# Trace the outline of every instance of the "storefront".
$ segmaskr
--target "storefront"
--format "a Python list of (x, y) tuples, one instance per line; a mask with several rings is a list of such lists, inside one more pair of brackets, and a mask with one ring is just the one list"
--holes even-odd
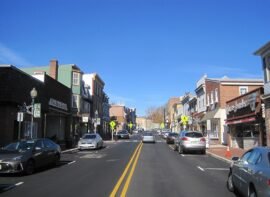
[[(2, 130), (0, 132), (0, 147), (18, 139), (31, 137), (34, 138), (45, 137), (52, 138), (61, 145), (66, 145), (66, 143), (70, 141), (71, 136), (70, 127), (70, 112), (71, 90), (57, 81), (43, 73), (35, 76), (28, 75), (15, 67), (10, 65), (5, 66), (0, 66), (0, 76), (1, 80), (0, 90), (1, 94), (0, 99), (0, 126)], [(32, 97), (32, 90), (36, 89), (35, 98)], [(32, 113), (32, 107), (34, 107), (34, 113)]]
[(229, 143), (231, 147), (238, 148), (249, 149), (256, 146), (263, 146), (266, 144), (265, 131), (265, 125), (263, 116), (262, 111), (262, 104), (261, 95), (263, 95), (263, 88), (259, 88), (248, 93), (226, 102), (226, 110), (227, 116), (226, 123), (228, 127), (229, 139)]

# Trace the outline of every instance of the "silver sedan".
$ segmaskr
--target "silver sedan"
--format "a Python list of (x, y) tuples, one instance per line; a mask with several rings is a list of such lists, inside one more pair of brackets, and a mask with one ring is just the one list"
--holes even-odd
[(80, 139), (78, 143), (78, 148), (79, 150), (90, 149), (95, 149), (102, 148), (103, 146), (103, 140), (99, 134), (97, 133), (86, 133), (88, 134), (84, 134)]
[(258, 196), (263, 197), (270, 196), (270, 147), (256, 147), (246, 152), (241, 158), (233, 157), (233, 164), (231, 165), (229, 175), (228, 174), (227, 186), (230, 191), (234, 192), (236, 191), (247, 197), (256, 197)]
[(145, 142), (155, 143), (155, 138), (153, 134), (149, 132), (145, 133), (144, 133), (142, 137), (142, 142), (146, 143)]

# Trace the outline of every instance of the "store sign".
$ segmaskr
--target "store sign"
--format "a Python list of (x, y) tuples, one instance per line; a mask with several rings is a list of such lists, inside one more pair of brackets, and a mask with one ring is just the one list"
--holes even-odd
[(41, 104), (39, 103), (35, 103), (34, 106), (34, 118), (40, 118), (41, 116)]
[(237, 112), (238, 110), (249, 106), (251, 110), (251, 111), (255, 111), (256, 106), (256, 102), (257, 94), (256, 92), (248, 95), (245, 95), (247, 96), (241, 98), (241, 100), (237, 100), (231, 103), (226, 106), (226, 111), (228, 115), (231, 112)]
[(89, 117), (87, 116), (83, 116), (82, 118), (82, 122), (85, 123), (87, 123), (89, 119)]
[(67, 104), (60, 101), (56, 100), (52, 98), (50, 98), (49, 103), (49, 105), (66, 111), (68, 110), (67, 105)]

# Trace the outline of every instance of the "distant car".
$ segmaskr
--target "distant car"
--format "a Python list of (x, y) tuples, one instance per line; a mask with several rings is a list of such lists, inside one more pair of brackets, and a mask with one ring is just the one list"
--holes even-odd
[(129, 137), (130, 139), (129, 134), (127, 130), (121, 130), (117, 132), (116, 131), (115, 137), (117, 137), (119, 139), (129, 139)]
[(23, 173), (28, 175), (34, 173), (35, 169), (52, 164), (56, 165), (60, 161), (61, 153), (61, 149), (59, 145), (48, 139), (44, 138), (38, 139), (22, 140), (12, 143), (11, 143), (4, 147), (0, 149), (0, 173)]
[(166, 131), (162, 133), (162, 136), (165, 140), (168, 136), (170, 132), (171, 134), (171, 131)]
[(143, 134), (142, 137), (142, 142), (144, 143), (148, 142), (153, 143), (155, 143), (155, 139), (154, 135), (150, 132), (147, 132)]
[(176, 137), (175, 142), (175, 150), (178, 150), (179, 154), (186, 153), (184, 152), (191, 151), (199, 151), (203, 154), (207, 153), (206, 152), (206, 140), (201, 132), (197, 131), (181, 131), (179, 135)]
[(84, 134), (80, 139), (78, 143), (78, 149), (80, 150), (91, 149), (95, 149), (102, 148), (103, 146), (103, 140), (101, 136), (97, 133), (86, 133), (88, 134)]
[(169, 144), (174, 144), (175, 140), (175, 139), (178, 135), (178, 133), (170, 132), (172, 133), (169, 133), (166, 139), (166, 143)]
[(263, 197), (270, 196), (270, 147), (256, 147), (252, 149), (245, 152), (241, 158), (233, 157), (232, 160), (234, 161), (230, 168), (227, 183), (227, 188), (232, 192), (236, 191), (244, 196), (251, 197)]

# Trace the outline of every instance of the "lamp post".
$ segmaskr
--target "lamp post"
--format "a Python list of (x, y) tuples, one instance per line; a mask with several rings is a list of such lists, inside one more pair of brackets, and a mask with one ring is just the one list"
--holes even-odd
[(33, 134), (33, 127), (34, 113), (34, 101), (37, 96), (37, 89), (36, 91), (35, 87), (30, 91), (30, 95), (32, 99), (32, 104), (31, 102), (32, 108), (31, 116), (32, 114), (31, 121), (31, 131), (30, 136), (32, 140)]
[(98, 111), (96, 109), (95, 114), (95, 121), (94, 125), (95, 129), (95, 134), (97, 131), (97, 125), (98, 115)]

